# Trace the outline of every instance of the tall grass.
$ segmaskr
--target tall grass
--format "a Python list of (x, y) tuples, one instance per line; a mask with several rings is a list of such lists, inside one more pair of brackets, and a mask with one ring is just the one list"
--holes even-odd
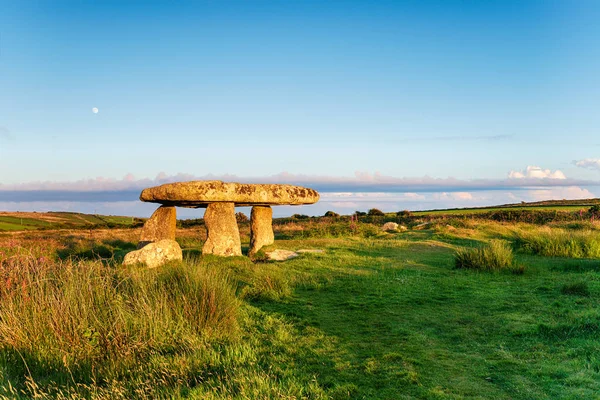
[(455, 264), (456, 268), (460, 268), (489, 271), (509, 271), (515, 273), (523, 273), (523, 268), (515, 264), (512, 249), (505, 241), (493, 240), (488, 244), (475, 248), (463, 248), (458, 250), (455, 255)]
[(600, 258), (600, 232), (595, 230), (587, 229), (577, 230), (573, 229), (547, 228), (540, 228), (532, 231), (522, 231), (518, 233), (517, 239), (517, 243), (520, 248), (529, 253), (538, 255), (556, 257), (583, 258)]
[(223, 339), (235, 335), (239, 301), (235, 295), (235, 287), (218, 268), (204, 268), (198, 265), (172, 265), (153, 270), (113, 268), (98, 262), (81, 262), (42, 263), (32, 260), (22, 263), (18, 269), (1, 264), (0, 275), (3, 280), (0, 296), (0, 357), (7, 361), (1, 375), (12, 377), (11, 381), (25, 384), (22, 379), (37, 377), (37, 383), (70, 375), (72, 382), (85, 384), (128, 376), (136, 368), (158, 354), (181, 354), (209, 340)]

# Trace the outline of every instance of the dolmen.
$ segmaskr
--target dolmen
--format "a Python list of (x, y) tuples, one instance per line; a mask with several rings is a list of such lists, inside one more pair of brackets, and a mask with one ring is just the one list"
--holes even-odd
[(144, 224), (137, 249), (142, 249), (149, 244), (167, 240), (175, 241), (176, 207), (197, 208), (206, 208), (204, 220), (207, 231), (207, 239), (203, 247), (202, 253), (223, 256), (242, 256), (240, 236), (235, 215), (235, 206), (252, 206), (250, 222), (250, 241), (249, 256), (254, 255), (264, 246), (274, 243), (274, 235), (272, 227), (272, 206), (315, 204), (319, 199), (319, 195), (315, 190), (303, 187), (284, 184), (247, 184), (212, 180), (203, 181), (175, 182), (145, 189), (141, 192), (140, 201), (157, 203), (161, 205)]

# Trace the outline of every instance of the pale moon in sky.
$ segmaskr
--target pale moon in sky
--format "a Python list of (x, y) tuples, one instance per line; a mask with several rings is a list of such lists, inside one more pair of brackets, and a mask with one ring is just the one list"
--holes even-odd
[(95, 114), (96, 114), (100, 111), (99, 110), (97, 107), (93, 107), (95, 108), (92, 108), (92, 112)]

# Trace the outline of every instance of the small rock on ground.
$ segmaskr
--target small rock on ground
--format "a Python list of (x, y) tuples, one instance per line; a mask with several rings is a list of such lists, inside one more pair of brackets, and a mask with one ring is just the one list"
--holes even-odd
[(133, 251), (126, 254), (122, 265), (145, 264), (152, 269), (171, 261), (182, 261), (182, 251), (179, 245), (175, 240), (165, 239), (156, 242), (150, 243), (138, 250)]
[(295, 252), (297, 253), (314, 253), (316, 254), (325, 253), (325, 250), (319, 249), (300, 249)]
[(385, 231), (397, 231), (399, 226), (397, 223), (393, 222), (387, 222), (382, 226), (382, 230)]
[(293, 251), (277, 249), (272, 251), (268, 252), (265, 253), (268, 259), (274, 261), (283, 261), (291, 259), (299, 256), (299, 254)]

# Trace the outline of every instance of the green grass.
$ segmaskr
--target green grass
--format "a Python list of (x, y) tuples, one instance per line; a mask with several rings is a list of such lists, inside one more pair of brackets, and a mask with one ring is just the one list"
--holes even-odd
[(532, 211), (546, 211), (571, 212), (589, 209), (589, 206), (575, 205), (553, 205), (549, 206), (525, 206), (503, 207), (493, 207), (471, 208), (458, 209), (440, 210), (418, 211), (413, 212), (413, 215), (417, 216), (440, 215), (452, 215), (475, 214), (480, 214), (498, 211), (521, 211), (525, 210)]
[(547, 228), (527, 231), (522, 231), (518, 234), (517, 243), (524, 251), (543, 256), (558, 257), (583, 258), (600, 258), (600, 231), (589, 229), (571, 229)]
[(19, 222), (18, 224), (9, 222), (5, 222), (0, 220), (0, 231), (17, 231), (30, 230), (37, 229), (37, 228), (33, 226), (21, 225)]
[[(349, 237), (316, 237), (277, 240), (276, 247), (289, 249), (312, 248), (325, 249), (323, 254), (307, 254), (283, 263), (253, 263), (246, 258), (196, 257), (202, 242), (189, 243), (185, 262), (153, 270), (130, 268), (83, 259), (49, 265), (25, 257), (13, 271), (0, 262), (1, 279), (19, 283), (0, 295), (0, 386), (7, 398), (67, 398), (326, 399), (593, 399), (600, 390), (600, 260), (548, 257), (516, 251), (512, 265), (524, 265), (526, 274), (490, 274), (455, 268), (455, 252), (463, 246), (479, 246), (493, 239), (514, 239), (521, 230), (535, 231), (533, 227), (488, 223), (457, 228), (435, 227), (431, 230)], [(108, 251), (128, 248), (126, 244), (115, 243)]]
[(506, 242), (495, 240), (485, 245), (474, 248), (462, 248), (457, 251), (455, 255), (455, 264), (456, 268), (460, 268), (487, 271), (492, 271), (496, 272), (503, 271), (509, 271), (515, 273), (523, 273), (523, 267), (515, 265), (512, 249)]
[(13, 215), (0, 215), (0, 231), (19, 231), (39, 229), (61, 229), (65, 228), (72, 229), (83, 229), (101, 227), (128, 227), (138, 223), (135, 218), (129, 217), (92, 215), (87, 214), (64, 212), (51, 212), (47, 213), (37, 213), (36, 218), (30, 217), (21, 217)]

